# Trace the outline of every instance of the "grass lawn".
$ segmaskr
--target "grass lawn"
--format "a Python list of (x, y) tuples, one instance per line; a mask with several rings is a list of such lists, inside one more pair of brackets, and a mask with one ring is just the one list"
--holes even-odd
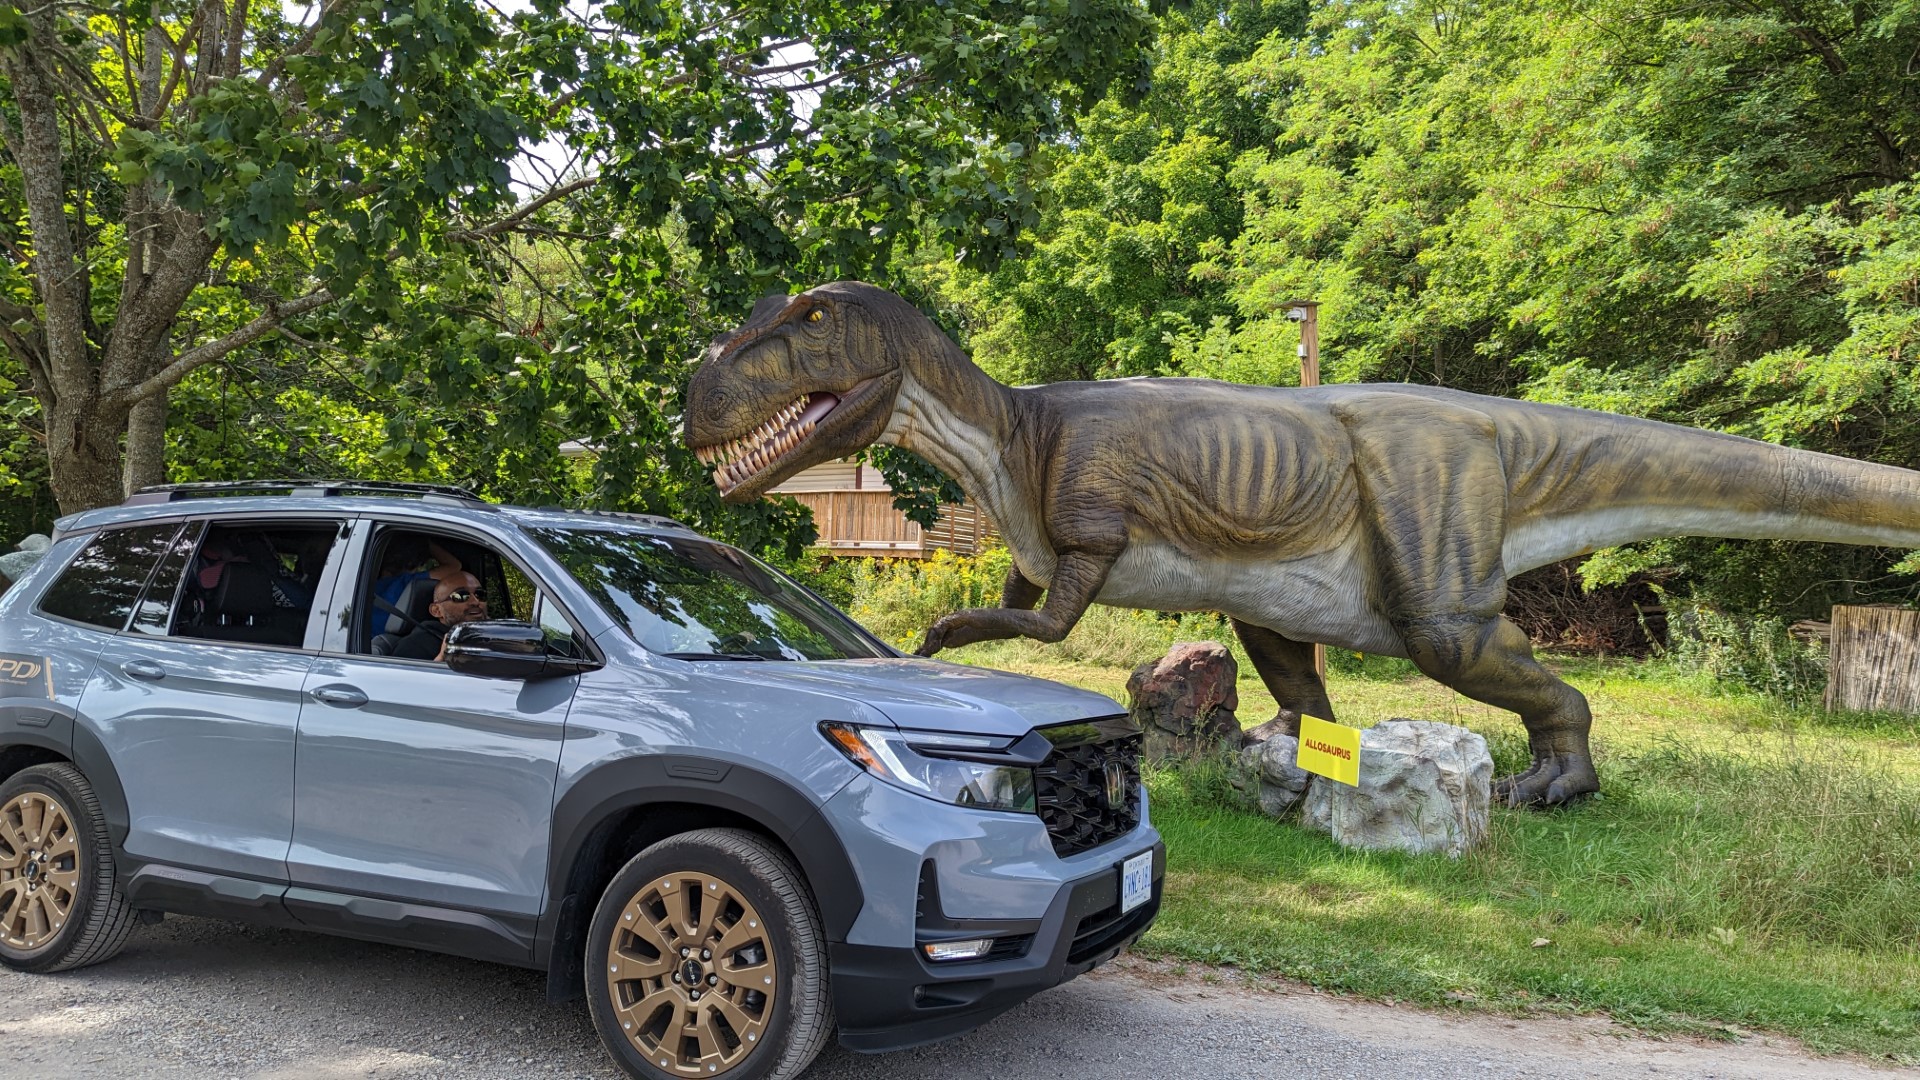
[[(1485, 847), (1459, 859), (1343, 851), (1325, 837), (1242, 810), (1219, 769), (1156, 770), (1149, 775), (1153, 818), (1170, 846), (1164, 914), (1139, 951), (1303, 980), (1325, 989), (1420, 1003), (1500, 1010), (1601, 1010), (1642, 1029), (1713, 1034), (1760, 1028), (1796, 1036), (1813, 1048), (1920, 1064), (1920, 732), (1909, 719), (1796, 713), (1763, 698), (1717, 695), (1698, 682), (1648, 665), (1568, 660), (1555, 666), (1592, 701), (1602, 795), (1575, 807), (1549, 812), (1495, 810)], [(1527, 756), (1519, 722), (1389, 663), (1375, 661), (1368, 677), (1333, 675), (1330, 694), (1343, 722), (1365, 726), (1394, 715), (1462, 724), (1488, 737), (1499, 774), (1516, 770)], [(1083, 685), (1123, 700), (1127, 668), (1064, 659), (1058, 649), (1005, 641), (962, 650), (952, 658)], [(1271, 717), (1273, 702), (1249, 671), (1239, 687), (1243, 723)]]

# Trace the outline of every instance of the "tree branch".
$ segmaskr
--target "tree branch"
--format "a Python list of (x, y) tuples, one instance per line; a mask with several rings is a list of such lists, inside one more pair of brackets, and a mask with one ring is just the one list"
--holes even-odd
[(237, 77), (242, 67), (243, 49), (247, 19), (249, 15), (249, 0), (235, 0), (234, 9), (229, 21), (223, 70), (223, 76), (230, 78)]
[(263, 88), (272, 86), (284, 71), (286, 63), (291, 58), (302, 55), (310, 51), (319, 32), (329, 16), (337, 13), (349, 0), (326, 0), (313, 22), (294, 43), (267, 65), (257, 80), (257, 84)]
[(76, 389), (89, 383), (89, 347), (85, 332), (89, 289), (67, 219), (58, 106), (52, 91), (50, 73), (41, 66), (53, 62), (57, 47), (49, 17), (43, 16), (29, 21), (28, 41), (22, 46), (0, 51), (0, 66), (11, 82), (21, 126), (19, 147), (9, 148), (21, 173), (35, 252), (31, 267), (39, 282), (45, 317), (49, 371), (53, 386)]
[(540, 209), (563, 197), (592, 186), (599, 182), (599, 177), (589, 177), (552, 189), (527, 203), (506, 217), (485, 226), (473, 229), (451, 231), (447, 235), (448, 239), (458, 242), (469, 242), (490, 238), (511, 230)]
[(221, 337), (179, 354), (161, 370), (137, 385), (108, 387), (107, 392), (120, 403), (129, 405), (133, 402), (170, 388), (193, 370), (218, 359), (277, 330), (283, 322), (333, 302), (334, 296), (323, 288), (294, 300), (268, 306), (268, 310), (243, 326)]

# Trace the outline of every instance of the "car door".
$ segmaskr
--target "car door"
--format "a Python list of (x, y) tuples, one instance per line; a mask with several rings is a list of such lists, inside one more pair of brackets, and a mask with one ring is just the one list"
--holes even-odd
[[(309, 671), (300, 719), (294, 837), (288, 865), (295, 885), (491, 914), (537, 916), (544, 898), (551, 810), (566, 717), (578, 677), (530, 681), (458, 675), (443, 663), (371, 654), (347, 617)], [(356, 573), (342, 576), (337, 602), (344, 610), (368, 603), (383, 534), (376, 530), (363, 539), (353, 559)], [(497, 557), (506, 545), (471, 534), (438, 534)], [(419, 533), (400, 523), (387, 523), (383, 530)]]
[[(345, 520), (306, 518), (293, 523), (222, 519), (189, 523), (166, 553), (125, 629), (102, 649), (81, 706), (119, 770), (131, 823), (125, 850), (136, 858), (277, 883), (286, 881), (285, 859), (292, 836), (296, 726), (323, 610), (288, 598), (272, 581), (286, 572), (263, 551), (242, 571), (207, 576), (208, 543), (283, 528), (324, 544), (340, 534)], [(260, 615), (241, 614), (242, 592), (265, 579)], [(322, 589), (328, 568), (322, 563), (310, 585)]]

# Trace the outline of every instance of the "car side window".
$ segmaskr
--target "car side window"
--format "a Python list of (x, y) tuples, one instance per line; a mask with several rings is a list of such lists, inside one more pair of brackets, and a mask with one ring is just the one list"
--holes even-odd
[(545, 594), (541, 594), (537, 603), (535, 620), (542, 632), (548, 651), (552, 654), (582, 660), (587, 654), (573, 627), (557, 605), (552, 602)]
[(117, 632), (125, 628), (135, 604), (158, 562), (182, 527), (178, 520), (164, 523), (111, 529), (98, 533), (50, 585), (38, 604), (42, 613)]
[(173, 540), (155, 572), (137, 606), (129, 629), (134, 632), (154, 636), (168, 635), (175, 603), (180, 593), (188, 565), (197, 547), (205, 522), (190, 522)]
[(341, 522), (266, 523), (238, 521), (210, 524), (189, 566), (172, 625), (172, 636), (241, 643), (297, 647), (303, 644), (318, 582), (341, 531)]
[[(448, 620), (528, 618), (534, 601), (534, 586), (491, 546), (454, 535), (388, 524), (376, 535), (362, 577), (356, 588), (357, 605), (367, 613), (357, 627), (352, 651), (420, 660), (429, 643), (437, 653), (438, 641), (448, 627), (431, 609), (441, 597), (462, 594)], [(434, 635), (433, 642), (406, 640), (417, 633)]]

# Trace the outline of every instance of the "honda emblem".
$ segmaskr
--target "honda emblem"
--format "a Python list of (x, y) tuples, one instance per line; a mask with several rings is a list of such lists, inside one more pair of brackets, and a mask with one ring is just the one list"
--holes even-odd
[(1108, 809), (1113, 810), (1124, 810), (1127, 803), (1127, 779), (1125, 767), (1118, 761), (1108, 761), (1104, 767), (1105, 797)]

